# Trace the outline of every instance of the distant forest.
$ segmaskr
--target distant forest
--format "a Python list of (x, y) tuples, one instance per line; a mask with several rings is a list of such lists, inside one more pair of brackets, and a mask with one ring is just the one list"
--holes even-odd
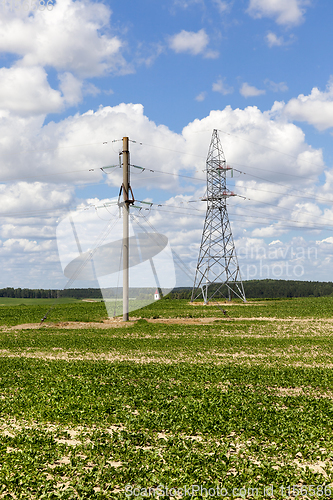
[[(243, 282), (246, 298), (274, 298), (305, 297), (312, 296), (316, 297), (333, 295), (333, 282), (314, 282), (283, 280), (267, 280), (252, 280)], [(99, 299), (103, 298), (101, 290), (97, 288), (77, 288), (61, 290), (16, 288), (7, 287), (0, 290), (0, 297), (23, 298), (56, 298), (69, 297), (79, 299), (86, 299), (90, 298)], [(175, 289), (165, 298), (176, 299), (191, 299), (192, 288), (188, 287), (180, 287)], [(123, 290), (108, 289), (108, 297), (121, 296)], [(135, 295), (139, 296), (143, 293), (152, 293), (146, 289), (139, 289)], [(225, 294), (225, 290), (221, 290)]]
[(53, 298), (70, 297), (79, 299), (88, 298), (103, 298), (102, 295), (101, 290), (97, 288), (71, 289), (61, 290), (43, 289), (39, 289), (15, 288), (8, 287), (6, 288), (0, 289), (0, 297), (23, 298)]
[[(243, 281), (245, 294), (247, 299), (254, 298), (278, 298), (305, 297), (312, 296), (316, 297), (323, 296), (328, 296), (333, 294), (333, 282), (314, 282), (282, 280), (263, 279), (265, 280), (255, 280)], [(191, 299), (192, 288), (178, 288), (174, 290), (167, 296), (171, 298), (186, 299)], [(227, 297), (227, 291), (222, 289), (222, 294)], [(216, 298), (221, 297), (221, 294), (216, 296)]]

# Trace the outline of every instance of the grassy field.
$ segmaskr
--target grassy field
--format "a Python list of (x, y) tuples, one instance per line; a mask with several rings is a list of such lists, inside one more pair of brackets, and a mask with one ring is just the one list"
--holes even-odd
[[(1, 307), (0, 350), (0, 498), (70, 499), (153, 498), (203, 498), (217, 496), (228, 499), (333, 498), (333, 297), (267, 301), (252, 301), (247, 304), (223, 305), (226, 315), (216, 306), (191, 305), (186, 301), (160, 301), (135, 313), (138, 318), (125, 325), (118, 321), (104, 323), (106, 311), (103, 303), (60, 304), (51, 311), (46, 323), (39, 327), (17, 325), (39, 322), (46, 311), (41, 305)], [(93, 320), (92, 326), (81, 324)]]
[(35, 305), (50, 306), (56, 303), (59, 304), (76, 303), (82, 301), (74, 298), (45, 299), (35, 298), (18, 298), (4, 297), (0, 297), (0, 306), (8, 306), (27, 305), (32, 306), (30, 305)]

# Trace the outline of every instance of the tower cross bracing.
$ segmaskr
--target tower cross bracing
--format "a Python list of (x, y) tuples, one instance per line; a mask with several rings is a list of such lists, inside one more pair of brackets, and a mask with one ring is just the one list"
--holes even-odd
[(229, 219), (227, 209), (227, 199), (236, 195), (227, 189), (226, 182), (226, 174), (231, 168), (227, 165), (217, 130), (214, 129), (206, 162), (207, 188), (207, 195), (202, 199), (208, 203), (199, 253), (191, 300), (196, 300), (201, 294), (205, 303), (222, 295), (230, 300), (234, 296), (239, 298), (246, 302), (246, 300)]

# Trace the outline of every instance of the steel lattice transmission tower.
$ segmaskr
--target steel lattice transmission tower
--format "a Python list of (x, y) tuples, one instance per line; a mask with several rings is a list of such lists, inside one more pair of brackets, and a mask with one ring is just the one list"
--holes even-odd
[(202, 200), (207, 202), (207, 208), (201, 243), (192, 294), (191, 302), (202, 294), (205, 304), (213, 298), (223, 295), (230, 300), (234, 295), (246, 302), (246, 300), (229, 219), (227, 209), (227, 199), (235, 194), (226, 188), (226, 174), (231, 168), (227, 166), (221, 143), (217, 131), (213, 130), (212, 137), (206, 162), (207, 182), (207, 197)]

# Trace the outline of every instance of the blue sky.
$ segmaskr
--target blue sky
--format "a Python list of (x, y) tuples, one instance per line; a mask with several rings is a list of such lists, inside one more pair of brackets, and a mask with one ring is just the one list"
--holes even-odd
[[(24, 11), (22, 6), (11, 11), (9, 2), (0, 8), (0, 127), (0, 195), (1, 203), (0, 256), (3, 270), (0, 286), (60, 288), (66, 283), (59, 259), (56, 235), (57, 224), (69, 212), (97, 206), (118, 195), (121, 178), (120, 168), (104, 174), (99, 167), (117, 163), (123, 135), (130, 136), (132, 162), (147, 169), (143, 172), (133, 170), (132, 185), (136, 198), (167, 205), (159, 208), (155, 205), (146, 215), (157, 230), (168, 236), (171, 246), (191, 268), (195, 267), (205, 212), (204, 202), (197, 201), (204, 195), (205, 160), (213, 129), (218, 129), (228, 163), (238, 170), (228, 184), (240, 197), (229, 201), (229, 212), (244, 279), (269, 277), (312, 280), (332, 280), (333, 212), (331, 208), (333, 175), (333, 104), (332, 33), (333, 5), (331, 1), (305, 0), (191, 0), (103, 2), (61, 0), (49, 4), (49, 10)], [(184, 277), (176, 285), (191, 284)]]

